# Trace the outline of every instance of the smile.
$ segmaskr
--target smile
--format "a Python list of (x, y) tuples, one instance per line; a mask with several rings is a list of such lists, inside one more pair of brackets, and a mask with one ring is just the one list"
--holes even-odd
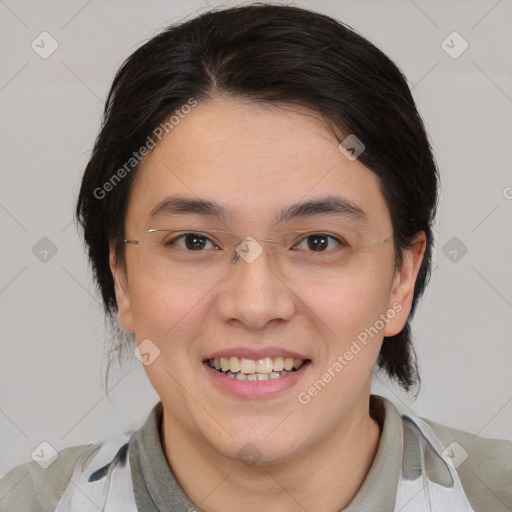
[(237, 347), (208, 354), (202, 361), (202, 366), (212, 385), (212, 390), (219, 392), (225, 397), (247, 400), (262, 400), (282, 396), (287, 391), (297, 387), (298, 382), (309, 372), (313, 361), (304, 353), (296, 352), (277, 347), (269, 347), (257, 349), (253, 347)]
[(209, 359), (207, 362), (210, 367), (232, 379), (246, 381), (261, 381), (265, 380), (278, 379), (290, 374), (300, 369), (307, 360), (297, 359), (286, 357), (266, 357), (259, 359), (240, 358), (234, 356), (230, 357), (221, 357)]

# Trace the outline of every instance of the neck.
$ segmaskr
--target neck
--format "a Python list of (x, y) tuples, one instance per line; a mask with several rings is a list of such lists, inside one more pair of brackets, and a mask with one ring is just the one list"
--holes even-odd
[(204, 439), (194, 435), (174, 422), (165, 412), (162, 427), (162, 442), (167, 460), (177, 480), (189, 498), (205, 512), (238, 512), (241, 508), (246, 512), (259, 512), (262, 508), (287, 512), (314, 510), (318, 512), (329, 512), (341, 510), (347, 506), (357, 493), (370, 469), (378, 449), (380, 438), (380, 428), (376, 421), (371, 418), (367, 407), (357, 417), (346, 422), (319, 442), (283, 462), (247, 466), (236, 460), (224, 457), (207, 446)]

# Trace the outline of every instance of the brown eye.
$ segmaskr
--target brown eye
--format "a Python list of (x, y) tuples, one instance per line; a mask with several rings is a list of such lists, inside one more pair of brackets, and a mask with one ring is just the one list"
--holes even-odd
[(314, 235), (307, 238), (308, 242), (308, 246), (310, 249), (315, 251), (324, 250), (328, 247), (329, 241), (328, 242), (328, 237), (323, 235)]
[(206, 244), (211, 242), (206, 236), (198, 233), (185, 233), (165, 242), (165, 246), (175, 245), (181, 248), (191, 251), (199, 251), (205, 248)]
[[(317, 252), (325, 252), (343, 244), (338, 240), (338, 239), (330, 235), (322, 233), (314, 233), (316, 234), (311, 234), (304, 238), (299, 244), (299, 248), (306, 249), (310, 251)], [(306, 242), (306, 247), (303, 246)], [(304, 247), (300, 247), (301, 245)]]

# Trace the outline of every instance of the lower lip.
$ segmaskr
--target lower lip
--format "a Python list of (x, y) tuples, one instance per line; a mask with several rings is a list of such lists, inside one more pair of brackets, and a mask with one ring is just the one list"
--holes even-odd
[(309, 368), (311, 361), (307, 361), (296, 371), (294, 371), (287, 375), (274, 379), (250, 381), (245, 381), (231, 378), (209, 366), (208, 362), (204, 362), (203, 366), (214, 382), (218, 386), (223, 390), (239, 398), (250, 399), (261, 399), (271, 397), (279, 394), (295, 385), (302, 377)]

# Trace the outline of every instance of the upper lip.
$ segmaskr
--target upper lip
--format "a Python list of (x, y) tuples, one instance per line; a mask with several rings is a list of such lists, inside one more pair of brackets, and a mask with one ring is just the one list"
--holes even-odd
[(269, 347), (258, 349), (253, 349), (244, 347), (232, 348), (217, 351), (207, 356), (204, 360), (214, 359), (224, 357), (226, 358), (233, 357), (243, 358), (257, 360), (267, 357), (280, 357), (307, 360), (310, 358), (300, 353), (288, 350), (282, 348), (269, 346)]

